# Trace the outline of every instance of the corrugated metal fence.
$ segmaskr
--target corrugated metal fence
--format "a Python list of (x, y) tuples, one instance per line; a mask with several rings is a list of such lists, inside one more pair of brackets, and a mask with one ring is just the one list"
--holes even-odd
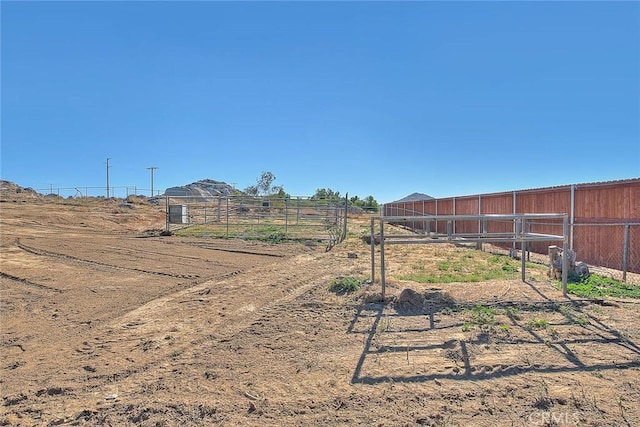
[[(384, 216), (429, 215), (515, 214), (524, 213), (565, 213), (569, 215), (570, 227), (570, 247), (578, 254), (578, 259), (592, 265), (616, 269), (625, 272), (640, 273), (640, 178), (620, 181), (569, 185), (556, 187), (426, 200), (411, 202), (396, 202), (384, 204), (383, 209)], [(534, 225), (533, 233), (561, 234), (562, 223), (549, 222)], [(479, 232), (479, 221), (465, 221), (455, 224), (456, 232)], [(532, 244), (529, 250), (545, 254), (548, 248), (544, 243)], [(437, 233), (446, 233), (446, 221), (435, 224)], [(491, 231), (509, 231), (513, 225), (506, 223)], [(422, 223), (416, 223), (416, 228), (420, 229)]]

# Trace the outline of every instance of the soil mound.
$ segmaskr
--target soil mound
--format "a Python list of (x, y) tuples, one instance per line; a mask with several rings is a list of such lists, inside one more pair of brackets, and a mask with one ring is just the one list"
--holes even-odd
[(455, 300), (446, 293), (439, 290), (421, 293), (409, 288), (405, 288), (396, 299), (394, 307), (398, 313), (405, 314), (425, 314), (440, 311), (445, 308), (455, 306)]

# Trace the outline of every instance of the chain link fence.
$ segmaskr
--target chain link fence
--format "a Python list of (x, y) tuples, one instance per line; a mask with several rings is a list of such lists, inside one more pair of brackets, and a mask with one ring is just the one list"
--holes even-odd
[(578, 259), (592, 266), (592, 272), (601, 273), (629, 283), (640, 285), (640, 223), (617, 223), (605, 224), (596, 223), (592, 224), (573, 224), (573, 247)]
[(306, 240), (325, 241), (329, 248), (342, 241), (346, 234), (348, 203), (346, 199), (316, 199), (308, 197), (271, 197), (237, 196), (229, 195), (212, 197), (176, 196), (166, 196), (166, 230), (183, 235), (252, 239), (270, 241), (287, 240)]

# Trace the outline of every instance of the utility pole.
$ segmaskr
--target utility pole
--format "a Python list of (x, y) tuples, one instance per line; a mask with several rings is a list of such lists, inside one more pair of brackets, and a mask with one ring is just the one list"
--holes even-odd
[(106, 197), (108, 198), (110, 197), (109, 184), (109, 162), (110, 158), (107, 158), (106, 161)]
[(151, 197), (155, 196), (154, 195), (154, 170), (159, 169), (158, 167), (153, 166), (151, 167), (147, 167), (146, 169), (150, 170), (151, 176)]

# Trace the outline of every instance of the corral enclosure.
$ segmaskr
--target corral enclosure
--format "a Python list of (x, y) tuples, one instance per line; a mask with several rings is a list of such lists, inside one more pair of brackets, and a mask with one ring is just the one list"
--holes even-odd
[(348, 201), (344, 199), (316, 199), (309, 197), (255, 197), (244, 195), (233, 196), (228, 195), (215, 197), (167, 196), (165, 200), (167, 215), (166, 230), (191, 235), (207, 235), (213, 237), (231, 237), (270, 240), (288, 239), (297, 240), (322, 240), (332, 246), (344, 239), (346, 228)]
[[(640, 273), (640, 178), (621, 181), (563, 186), (547, 188), (426, 200), (413, 202), (397, 202), (384, 204), (384, 216), (459, 215), (492, 214), (566, 213), (569, 217), (570, 248), (576, 251), (579, 259), (591, 265), (611, 268), (624, 271)], [(529, 232), (549, 234), (562, 234), (562, 226), (559, 220), (536, 224)], [(481, 226), (478, 221), (457, 221), (454, 226), (457, 232), (478, 232)], [(547, 252), (547, 244), (534, 242), (528, 249), (543, 254)], [(502, 226), (493, 225), (492, 232), (508, 232), (514, 226), (506, 221)], [(446, 233), (446, 222), (434, 222), (435, 232)], [(416, 229), (421, 230), (422, 224), (416, 224)]]

